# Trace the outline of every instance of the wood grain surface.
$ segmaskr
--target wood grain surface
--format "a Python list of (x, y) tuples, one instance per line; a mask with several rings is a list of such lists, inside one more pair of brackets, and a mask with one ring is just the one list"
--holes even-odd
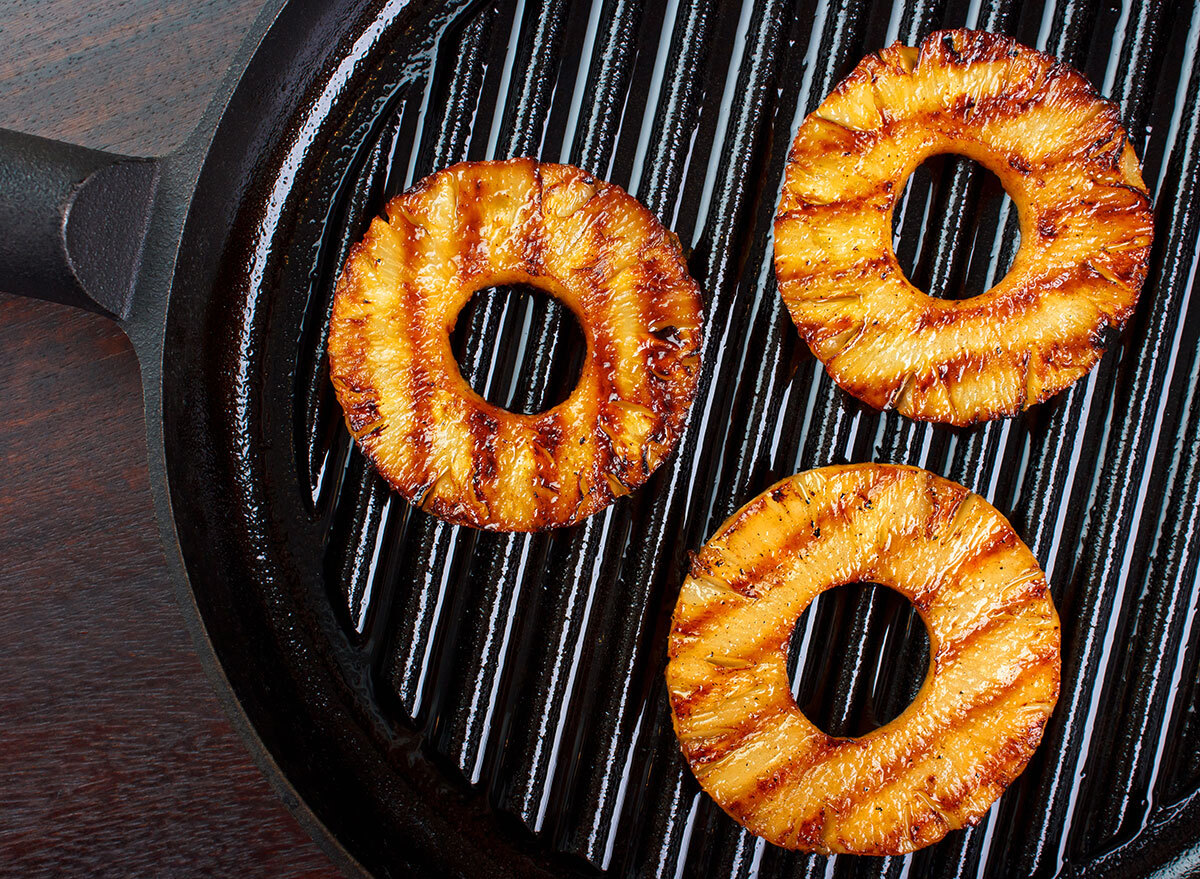
[[(149, 492), (138, 367), (129, 343), (114, 324), (98, 316), (0, 294), (0, 876), (336, 876), (337, 871), (278, 800), (225, 718), (198, 660), (166, 574)], [(263, 0), (8, 0), (0, 6), (0, 126), (132, 154), (157, 155), (179, 144), (195, 123)]]

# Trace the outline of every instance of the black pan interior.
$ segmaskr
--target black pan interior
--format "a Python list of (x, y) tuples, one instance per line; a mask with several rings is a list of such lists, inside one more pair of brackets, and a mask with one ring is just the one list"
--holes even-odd
[[(888, 3), (679, 0), (505, 0), (492, 3), (290, 3), (269, 34), (223, 118), (188, 220), (168, 316), (164, 387), (168, 473), (181, 543), (198, 604), (225, 672), (268, 751), (314, 812), (365, 867), (382, 875), (590, 875), (601, 869), (625, 876), (1133, 875), (1200, 857), (1200, 741), (1196, 561), (1200, 487), (1196, 274), (1200, 11), (1161, 3)], [(830, 858), (783, 852), (742, 831), (700, 792), (677, 752), (663, 690), (664, 634), (688, 557), (728, 514), (776, 480), (813, 465), (872, 460), (918, 464), (978, 490), (1008, 515), (1047, 570), (1064, 625), (1064, 693), (1034, 761), (980, 825), (904, 859)], [(1071, 61), (1120, 105), (1156, 199), (1157, 234), (1148, 283), (1131, 326), (1087, 380), (1023, 417), (959, 431), (865, 410), (835, 388), (797, 338), (774, 289), (770, 226), (787, 149), (796, 125), (868, 50), (961, 24), (1002, 31)], [(452, 161), (512, 155), (569, 161), (630, 189), (681, 236), (708, 312), (701, 389), (679, 449), (643, 489), (574, 529), (535, 536), (486, 534), (438, 523), (390, 494), (351, 446), (328, 383), (323, 334), (333, 283), (347, 249), (390, 195)], [(865, 588), (817, 601), (793, 650), (802, 702), (822, 723), (855, 730), (897, 710), (923, 666), (920, 625), (904, 605)], [(1015, 212), (980, 168), (949, 158), (916, 175), (897, 211), (897, 249), (914, 276), (940, 296), (970, 295), (1001, 275), (1018, 242)], [(537, 298), (500, 290), (480, 301), (463, 330), (464, 369), (472, 383), (531, 410), (562, 394), (570, 372), (557, 310)], [(853, 662), (828, 647), (860, 645)]]

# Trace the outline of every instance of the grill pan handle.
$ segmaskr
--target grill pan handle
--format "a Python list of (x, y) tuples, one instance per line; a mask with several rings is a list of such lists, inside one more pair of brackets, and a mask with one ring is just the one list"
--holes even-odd
[(157, 160), (130, 158), (21, 133), (0, 129), (0, 290), (75, 306), (120, 319), (128, 317), (159, 175)]

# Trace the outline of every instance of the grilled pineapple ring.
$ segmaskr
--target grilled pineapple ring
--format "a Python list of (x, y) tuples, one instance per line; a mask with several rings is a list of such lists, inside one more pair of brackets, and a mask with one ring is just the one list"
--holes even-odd
[[(1034, 557), (997, 510), (963, 487), (916, 468), (884, 465), (828, 466), (784, 480), (745, 506), (725, 524), (694, 559), (674, 614), (666, 675), (675, 729), (685, 756), (701, 785), (737, 822), (777, 845), (821, 853), (900, 854), (934, 843), (952, 829), (975, 823), (1030, 759), (1057, 698), (1060, 673), (1060, 635), (1057, 615)], [(802, 610), (824, 589), (863, 580), (896, 588), (915, 604), (931, 635), (931, 668), (914, 702), (895, 720), (861, 738), (835, 738), (820, 731), (800, 712), (791, 695), (786, 667), (789, 637)]]
[[(933, 33), (916, 49), (897, 44), (865, 58), (801, 126), (793, 144), (775, 225), (775, 264), (781, 294), (802, 336), (840, 387), (878, 409), (893, 407), (908, 417), (960, 425), (1016, 413), (1062, 390), (1090, 370), (1103, 353), (1105, 332), (1122, 327), (1132, 311), (1146, 274), (1153, 223), (1148, 193), (1115, 106), (1098, 96), (1083, 76), (1065, 64), (999, 35), (960, 30)], [(1018, 205), (1022, 244), (1007, 277), (981, 295), (960, 302), (935, 299), (916, 289), (903, 275), (892, 247), (892, 210), (910, 174), (925, 158), (942, 153), (965, 154), (994, 172)]]
[[(493, 530), (531, 531), (574, 524), (641, 484), (666, 456), (679, 433), (696, 388), (702, 315), (698, 288), (687, 272), (678, 239), (626, 192), (573, 167), (518, 160), (458, 164), (433, 175), (386, 205), (387, 221), (375, 218), (362, 242), (351, 250), (335, 294), (329, 339), (330, 375), (353, 437), (381, 475), (406, 498), (445, 520)], [(578, 385), (565, 402), (537, 415), (516, 414), (489, 404), (465, 384), (451, 350), (450, 335), (459, 313), (475, 291), (493, 284), (529, 283), (552, 293), (578, 316), (588, 346)]]

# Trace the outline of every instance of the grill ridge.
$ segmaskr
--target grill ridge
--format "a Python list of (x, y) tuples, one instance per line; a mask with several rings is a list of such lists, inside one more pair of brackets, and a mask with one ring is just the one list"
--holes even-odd
[[(1142, 420), (1123, 420), (1115, 425), (1108, 442), (1111, 471), (1098, 480), (1098, 494), (1092, 505), (1107, 511), (1100, 535), (1083, 542), (1081, 563), (1075, 577), (1081, 602), (1063, 607), (1065, 682), (1097, 681), (1095, 685), (1079, 687), (1074, 693), (1066, 687), (1042, 753), (1053, 760), (1053, 772), (1036, 792), (1040, 808), (1048, 811), (1073, 801), (1076, 787), (1062, 780), (1064, 771), (1078, 780), (1079, 763), (1089, 755), (1084, 735), (1095, 715), (1097, 689), (1104, 684), (1104, 675), (1097, 676), (1112, 656), (1111, 638), (1119, 631), (1120, 615), (1112, 612), (1125, 597), (1130, 532), (1141, 509), (1128, 509), (1128, 485), (1141, 486), (1136, 506), (1141, 507), (1148, 484), (1145, 469), (1157, 439)], [(1116, 386), (1113, 408), (1121, 412), (1162, 398), (1165, 368), (1159, 362), (1159, 339), (1171, 335), (1183, 317), (1179, 298), (1190, 289), (1171, 273), (1187, 269), (1181, 264), (1189, 241), (1196, 240), (1195, 218), (1186, 212), (1159, 226), (1145, 296), (1151, 301), (1138, 312), (1151, 318), (1129, 341), (1133, 372)], [(1194, 140), (1200, 133), (1194, 116), (1170, 161), (1179, 168), (1177, 179), (1183, 181), (1185, 197), (1190, 197), (1197, 158)], [(1031, 871), (1041, 868), (1052, 844), (1056, 846), (1055, 827), (1039, 823), (1048, 831), (1039, 837), (1026, 863)], [(1066, 724), (1077, 719), (1082, 709), (1089, 723)], [(1061, 863), (1064, 842), (1052, 855)], [(1097, 639), (1095, 632), (1104, 629), (1104, 640)], [(1068, 760), (1076, 761), (1071, 769), (1065, 765)]]
[[(578, 559), (577, 564), (550, 565), (549, 592), (567, 596), (565, 609), (546, 621), (551, 633), (546, 645), (555, 644), (554, 650), (542, 651), (541, 666), (554, 685), (549, 688), (537, 687), (520, 732), (520, 744), (512, 745), (507, 764), (522, 767), (514, 773), (517, 781), (507, 793), (509, 805), (531, 827), (541, 830), (560, 757), (567, 713), (571, 710), (575, 685), (584, 659), (580, 642), (594, 608), (597, 570), (612, 562), (599, 555), (605, 542), (602, 536), (611, 533), (617, 506), (605, 510), (588, 522), (579, 536), (555, 540), (564, 559)], [(603, 62), (596, 77), (589, 76), (588, 90), (619, 88), (619, 82), (611, 75), (614, 58), (624, 58), (621, 28), (614, 26), (618, 19), (614, 13), (599, 45)], [(590, 165), (598, 161), (616, 133), (606, 128), (597, 135), (592, 126), (600, 124), (593, 113), (575, 131), (575, 149), (592, 154)], [(578, 576), (565, 576), (569, 570), (582, 571), (590, 567), (593, 572), (591, 582), (582, 596)], [(557, 730), (550, 748), (545, 747), (544, 733), (552, 726)], [(641, 8), (633, 7), (628, 14), (637, 17)], [(570, 667), (564, 671), (563, 663), (570, 661)], [(574, 640), (574, 651), (567, 646)]]
[[(680, 763), (667, 719), (663, 715), (659, 720), (659, 746), (664, 755), (656, 762), (670, 767), (667, 779), (648, 782), (647, 787), (662, 794), (649, 814), (656, 828), (655, 836), (663, 839), (659, 846), (658, 864), (672, 863), (684, 849), (684, 840), (695, 821), (695, 808), (706, 812), (714, 807), (705, 799), (700, 799), (693, 780)], [(703, 385), (696, 404), (718, 425), (729, 423), (718, 414), (728, 410), (718, 408), (727, 405), (716, 396), (711, 403), (705, 398), (707, 389)], [(711, 522), (697, 514), (693, 520), (684, 526), (689, 535), (689, 545), (698, 545), (707, 535)], [(728, 269), (718, 262), (704, 277), (702, 285), (710, 291)], [(718, 336), (716, 326), (721, 309), (715, 305), (710, 308), (711, 320), (710, 341), (718, 345), (725, 340)], [(685, 516), (695, 509), (696, 501), (703, 502), (703, 495), (697, 497), (692, 486), (688, 486), (689, 502), (684, 505)], [(691, 448), (685, 434), (679, 460), (691, 458)], [(683, 573), (680, 561), (672, 559), (673, 580), (678, 581)], [(706, 486), (702, 485), (698, 491), (713, 490), (711, 477)], [(844, 20), (840, 17), (834, 20), (834, 27), (839, 27)], [(720, 372), (720, 362), (714, 366), (714, 372)], [(731, 326), (726, 332), (737, 335)], [(788, 144), (779, 144), (786, 151)], [(713, 292), (714, 300), (720, 292)]]
[[(468, 630), (473, 637), (458, 649), (456, 660), (460, 667), (449, 685), (469, 695), (465, 703), (453, 704), (438, 751), (449, 754), (472, 782), (479, 782), (499, 700), (512, 679), (508, 647), (513, 641), (518, 606), (523, 606), (522, 619), (527, 620), (536, 612), (528, 603), (526, 570), (543, 570), (550, 538), (544, 535), (480, 535), (476, 541), (486, 558), (474, 560), (458, 590), (483, 587), (476, 600), (488, 610)], [(504, 67), (512, 78), (502, 123), (493, 118), (492, 129), (499, 130), (507, 155), (529, 153), (540, 139), (535, 129), (545, 113), (551, 82), (549, 65), (559, 52), (561, 11), (558, 2), (517, 4)], [(497, 368), (502, 339), (518, 337), (520, 325), (531, 322), (533, 303), (510, 294), (499, 298), (501, 319), (472, 321), (465, 350), (478, 352), (473, 385), (482, 371), (488, 376), (488, 384), (508, 382), (510, 398), (520, 376), (512, 369)], [(554, 339), (557, 335), (558, 311), (544, 311), (532, 330), (535, 354), (524, 404), (532, 408), (545, 393)]]
[[(421, 571), (425, 573), (405, 590), (395, 581), (386, 584), (389, 592), (399, 589), (407, 593), (392, 605), (394, 618), (388, 621), (393, 633), (380, 653), (378, 677), (382, 699), (395, 702), (403, 714), (416, 719), (427, 718), (426, 731), (436, 720), (436, 713), (430, 710), (429, 683), (440, 663), (435, 647), (449, 640), (437, 637), (453, 599), (449, 561), (451, 550), (461, 545), (469, 555), (475, 536), (432, 521), (416, 510), (387, 541), (393, 545), (412, 546), (415, 551), (406, 555), (401, 571)], [(482, 98), (485, 73), (491, 64), (486, 60), (487, 38), (497, 16), (497, 10), (489, 5), (466, 23), (460, 35), (453, 27), (441, 37), (449, 44), (445, 50), (439, 45), (429, 59), (434, 71), (450, 69), (448, 77), (430, 76), (427, 85), (427, 117), (442, 120), (441, 124), (424, 128), (422, 146), (408, 158), (409, 176), (416, 179), (443, 165), (465, 158), (473, 130), (472, 125)], [(392, 166), (405, 164), (405, 156), (393, 154)], [(444, 64), (437, 52), (448, 52), (453, 64)]]

